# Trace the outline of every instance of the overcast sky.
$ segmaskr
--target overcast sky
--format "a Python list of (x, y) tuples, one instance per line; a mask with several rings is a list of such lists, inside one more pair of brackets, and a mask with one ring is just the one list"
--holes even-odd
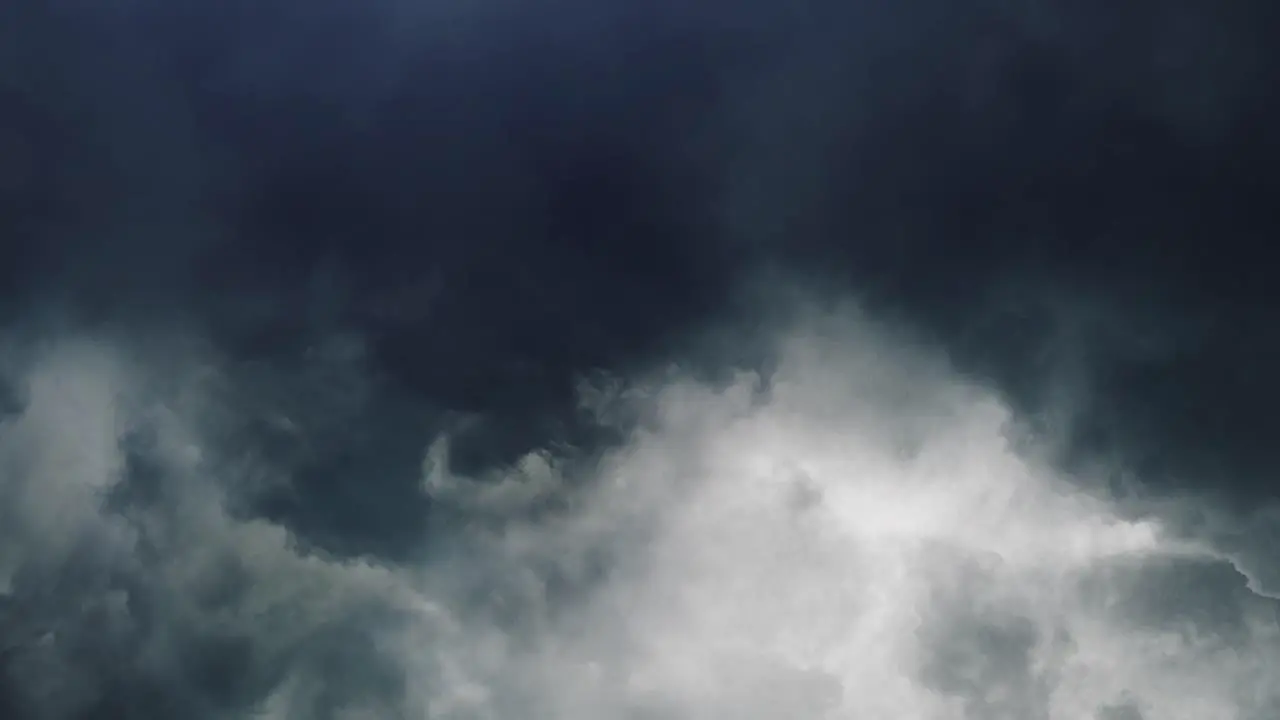
[(1268, 720), (1280, 714), (1280, 493), (1274, 489), (1280, 350), (1271, 241), (1280, 232), (1274, 3), (885, 0), (685, 3), (672, 0), (36, 1), (0, 3), (0, 716), (18, 718), (581, 720), (859, 719), (984, 720)]

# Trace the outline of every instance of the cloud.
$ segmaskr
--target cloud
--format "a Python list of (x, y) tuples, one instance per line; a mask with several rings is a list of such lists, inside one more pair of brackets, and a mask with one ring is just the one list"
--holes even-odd
[[(804, 310), (769, 338), (774, 368), (709, 383), (672, 369), (597, 387), (587, 409), (604, 423), (628, 416), (623, 443), (595, 454), (532, 453), (509, 469), (465, 478), (450, 467), (448, 438), (424, 439), (423, 491), (431, 500), (432, 539), (412, 561), (328, 553), (290, 526), (251, 510), (254, 487), (235, 475), (255, 465), (213, 430), (238, 408), (210, 388), (236, 384), (236, 372), (197, 352), (168, 352), (119, 336), (76, 337), (42, 344), (16, 376), (23, 410), (6, 420), (0, 440), (5, 518), (0, 543), (5, 582), (1, 609), (5, 700), (18, 716), (61, 718), (108, 712), (217, 718), (847, 718), (1261, 718), (1275, 712), (1280, 639), (1260, 537), (1275, 526), (1268, 515), (1196, 525), (1179, 520), (1185, 501), (1168, 497), (1140, 513), (1059, 472), (1012, 436), (1019, 421), (996, 391), (958, 375), (940, 354), (846, 305)], [(213, 372), (221, 384), (196, 382)]]
[[(1270, 411), (1255, 383), (1203, 384), (1223, 365), (1182, 363), (1191, 376), (1147, 371), (1192, 345), (1214, 346), (1231, 379), (1265, 377), (1268, 352), (1231, 299), (1255, 308), (1248, 278), (1220, 262), (1253, 201), (1206, 187), (1255, 187), (1246, 170), (1198, 157), (1250, 122), (1265, 56), (1259, 11), (1188, 9), (1100, 21), (1091, 7), (848, 4), (689, 9), (398, 2), (343, 8), (252, 2), (240, 7), (135, 3), (124, 11), (11, 9), (2, 94), (19, 110), (0, 136), (20, 159), (0, 174), (16, 237), (31, 240), (0, 279), (18, 291), (1, 309), (27, 325), (0, 342), (0, 717), (585, 718), (1273, 718), (1277, 712), (1276, 507), (1234, 508), (1106, 457), (1061, 468), (1081, 423), (1101, 421), (1117, 444), (1151, 442), (1176, 466), (1193, 439), (1233, 456), (1237, 444), (1268, 454), (1243, 406)], [(772, 297), (747, 330), (705, 332), (705, 358), (670, 355), (674, 367), (583, 384), (580, 410), (614, 445), (538, 448), (496, 469), (468, 456), (510, 454), (520, 420), (539, 426), (562, 373), (631, 356), (713, 306), (741, 259), (776, 258), (814, 277), (853, 268), (865, 297), (937, 329), (974, 357), (949, 359), (878, 313)], [(449, 433), (416, 395), (382, 376), (392, 365), (425, 396), (490, 414)], [(1191, 258), (1159, 242), (1121, 247), (1116, 236), (1177, 237), (1209, 226), (1219, 252)], [(1188, 269), (1229, 308), (1221, 313), (1162, 292)], [(1078, 287), (1144, 278), (1083, 308)], [(117, 323), (94, 331), (44, 322), (59, 312)], [(1144, 316), (1178, 316), (1176, 326), (1134, 336)], [(1112, 475), (1137, 475), (1123, 499), (1106, 491)], [(986, 319), (987, 304), (1028, 312)], [(232, 344), (261, 362), (232, 362)]]

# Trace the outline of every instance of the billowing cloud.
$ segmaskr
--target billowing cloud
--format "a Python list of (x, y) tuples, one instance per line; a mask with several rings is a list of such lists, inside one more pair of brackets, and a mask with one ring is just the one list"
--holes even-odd
[[(127, 3), (0, 3), (0, 714), (0, 718), (752, 720), (770, 718), (1034, 720), (1272, 719), (1279, 716), (1279, 511), (1270, 486), (1277, 391), (1271, 261), (1256, 250), (1275, 225), (1270, 107), (1276, 3), (1162, 2), (1159, 12), (1100, 3), (920, 2), (717, 3), (633, 2), (138, 0)], [(739, 296), (733, 291), (798, 278), (806, 292)], [(852, 294), (858, 307), (805, 300)]]
[(1165, 498), (1136, 507), (1096, 490), (1104, 485), (1064, 475), (1036, 451), (999, 393), (954, 371), (941, 354), (846, 307), (809, 311), (767, 338), (772, 370), (742, 372), (711, 383), (675, 368), (583, 389), (584, 407), (625, 439), (601, 453), (533, 452), (508, 469), (470, 478), (457, 473), (448, 435), (422, 438), (421, 493), (431, 502), (430, 538), (411, 560), (328, 553), (285, 522), (253, 509), (262, 485), (244, 479), (280, 465), (233, 443), (224, 431), (239, 408), (223, 390), (243, 378), (207, 355), (102, 334), (42, 343), (13, 374), (22, 410), (5, 419), (0, 454), (5, 521), (0, 527), (5, 698), (18, 716), (61, 718), (105, 713), (222, 718), (744, 718), (1199, 719), (1272, 717), (1279, 706), (1280, 632), (1265, 561), (1274, 512), (1229, 519), (1225, 510), (1201, 508), (1205, 522), (1188, 522), (1191, 501)]

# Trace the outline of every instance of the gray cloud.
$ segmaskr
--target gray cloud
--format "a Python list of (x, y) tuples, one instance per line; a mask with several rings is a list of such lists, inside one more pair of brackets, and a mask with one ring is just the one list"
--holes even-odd
[(208, 441), (209, 419), (227, 415), (191, 368), (217, 366), (198, 354), (146, 352), (122, 337), (73, 337), (45, 344), (18, 377), (25, 405), (4, 427), (4, 665), (7, 693), (27, 717), (62, 718), (111, 707), (132, 716), (181, 711), (194, 717), (671, 718), (881, 717), (964, 718), (1262, 717), (1273, 709), (1280, 638), (1274, 602), (1251, 590), (1232, 562), (1248, 553), (1212, 532), (1186, 530), (1171, 507), (1138, 518), (1014, 446), (1009, 433), (1016, 419), (998, 395), (957, 375), (940, 355), (847, 308), (808, 313), (771, 339), (777, 369), (710, 384), (673, 372), (636, 376), (591, 401), (595, 415), (641, 417), (620, 446), (588, 460), (538, 450), (507, 470), (468, 478), (449, 470), (448, 439), (423, 437), (423, 492), (456, 529), (402, 563), (326, 553), (283, 525), (243, 511), (245, 462), (224, 462), (237, 448)]
[[(3, 232), (29, 246), (6, 256), (0, 366), (0, 716), (254, 718), (1023, 718), (1125, 720), (1276, 717), (1276, 506), (1249, 490), (1227, 461), (1271, 454), (1246, 407), (1270, 415), (1268, 319), (1233, 270), (1222, 303), (1178, 295), (1225, 265), (1175, 253), (1175, 239), (1197, 227), (1229, 246), (1249, 193), (1203, 179), (1239, 175), (1266, 42), (1263, 10), (1174, 8), (1157, 14), (1039, 3), (807, 4), (687, 10), (655, 4), (372, 3), (356, 11), (333, 3), (133, 3), (101, 9), (19, 3), (0, 12), (0, 147)], [(824, 291), (758, 293), (730, 328), (700, 322), (746, 263), (775, 287), (799, 276), (807, 288), (853, 287), (862, 305), (807, 302)], [(576, 410), (550, 409), (565, 376), (604, 366), (627, 367), (580, 384)], [(654, 341), (679, 324), (682, 343)]]

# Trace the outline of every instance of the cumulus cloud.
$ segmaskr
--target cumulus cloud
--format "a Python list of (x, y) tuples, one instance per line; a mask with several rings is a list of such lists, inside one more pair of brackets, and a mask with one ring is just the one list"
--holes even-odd
[(421, 486), (435, 517), (450, 518), (412, 561), (327, 553), (285, 523), (251, 511), (255, 485), (238, 476), (254, 466), (213, 430), (235, 410), (212, 388), (235, 384), (237, 375), (197, 352), (165, 352), (116, 336), (80, 337), (41, 344), (13, 374), (22, 406), (3, 425), (0, 544), (4, 696), (15, 716), (62, 718), (110, 714), (223, 718), (769, 718), (1176, 719), (1272, 717), (1279, 706), (1280, 632), (1263, 561), (1275, 514), (1191, 524), (1176, 498), (1135, 510), (1056, 469), (1016, 435), (1018, 420), (995, 390), (957, 374), (942, 355), (846, 307), (809, 311), (769, 338), (773, 367), (710, 382), (670, 369), (584, 390), (584, 404), (602, 424), (626, 417), (622, 443), (596, 454), (535, 451), (508, 469), (462, 477), (449, 459), (449, 437), (424, 438)]

